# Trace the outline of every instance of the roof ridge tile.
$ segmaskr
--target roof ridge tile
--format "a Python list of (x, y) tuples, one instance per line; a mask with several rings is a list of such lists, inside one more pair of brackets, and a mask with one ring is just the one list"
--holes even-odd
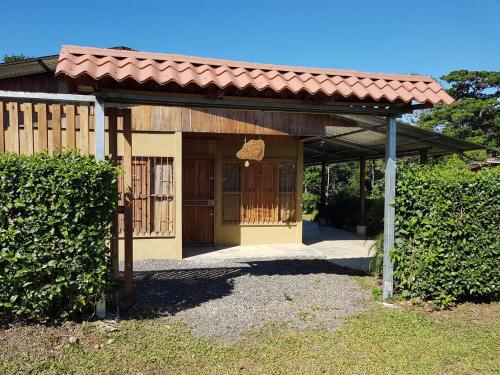
[(170, 54), (148, 52), (110, 49), (69, 45), (63, 45), (61, 51), (60, 55), (64, 53), (77, 54), (89, 54), (98, 56), (102, 55), (122, 58), (131, 57), (144, 59), (159, 60), (187, 61), (194, 64), (223, 65), (234, 67), (245, 67), (249, 69), (255, 69), (285, 71), (290, 71), (317, 74), (338, 75), (347, 77), (354, 76), (363, 78), (373, 76), (385, 79), (406, 80), (432, 82), (432, 77), (420, 75), (365, 72), (352, 70), (334, 69), (311, 67), (280, 65), (247, 62), (232, 60), (209, 58), (190, 56), (186, 55)]
[(190, 84), (195, 84), (201, 87), (215, 85), (221, 88), (233, 86), (240, 90), (251, 87), (259, 91), (268, 89), (278, 92), (288, 90), (293, 93), (308, 92), (311, 96), (320, 93), (330, 96), (339, 94), (346, 98), (354, 96), (362, 100), (368, 97), (376, 101), (381, 100), (410, 102), (416, 100), (422, 103), (429, 102), (433, 104), (442, 103), (448, 104), (454, 101), (435, 80), (426, 76), (373, 73), (317, 68), (310, 68), (249, 63), (226, 60), (201, 58), (189, 56), (71, 46), (63, 46), (60, 53), (56, 73), (73, 78), (85, 75), (97, 80), (108, 77), (120, 82), (129, 79), (142, 83), (150, 80), (162, 85), (174, 82), (183, 87)]

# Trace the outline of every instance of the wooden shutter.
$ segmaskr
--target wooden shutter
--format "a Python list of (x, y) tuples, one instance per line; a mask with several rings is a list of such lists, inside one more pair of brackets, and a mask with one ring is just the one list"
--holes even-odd
[(296, 169), (296, 162), (279, 162), (279, 222), (296, 222), (296, 180), (297, 176)]
[[(173, 236), (175, 227), (174, 225), (175, 217), (173, 158), (167, 157), (132, 157), (132, 196), (133, 218), (133, 232), (135, 237), (168, 236)], [(123, 206), (124, 200), (124, 191), (123, 176), (121, 176), (118, 183), (119, 195), (119, 204)], [(124, 224), (123, 217), (119, 223), (119, 234), (123, 236)], [(120, 158), (117, 163), (122, 166), (122, 161)]]
[(222, 210), (224, 223), (268, 224), (296, 222), (296, 161), (287, 161), (251, 162), (247, 168), (240, 162), (227, 161), (223, 165), (223, 185)]
[(222, 214), (224, 223), (240, 223), (240, 217), (240, 162), (225, 162), (223, 165), (223, 191)]

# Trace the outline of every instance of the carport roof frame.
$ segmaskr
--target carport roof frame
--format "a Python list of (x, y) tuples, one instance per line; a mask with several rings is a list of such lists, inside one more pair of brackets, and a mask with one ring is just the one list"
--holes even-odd
[[(385, 135), (386, 131), (384, 118), (378, 116), (336, 115), (335, 116), (356, 121), (354, 126), (347, 128), (342, 128), (340, 133), (338, 127), (329, 128), (337, 133), (325, 136), (307, 138), (303, 140), (304, 146), (304, 165), (315, 165), (323, 162), (332, 163), (354, 161), (363, 157), (367, 159), (383, 159), (385, 155)], [(483, 146), (406, 124), (397, 123), (397, 156), (417, 156), (423, 151), (433, 156), (455, 153), (461, 153), (465, 151), (484, 149)], [(378, 143), (377, 138), (381, 139)]]

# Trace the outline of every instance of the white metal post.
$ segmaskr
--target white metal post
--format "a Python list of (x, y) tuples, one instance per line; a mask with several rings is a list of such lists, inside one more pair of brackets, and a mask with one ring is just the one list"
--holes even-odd
[(394, 246), (395, 230), (395, 210), (393, 204), (395, 196), (396, 174), (396, 136), (397, 132), (396, 125), (396, 117), (391, 116), (386, 118), (386, 138), (385, 161), (385, 182), (384, 205), (384, 237), (383, 270), (383, 299), (385, 300), (393, 295), (393, 264), (390, 258), (390, 252)]
[(105, 160), (105, 112), (104, 114), (105, 108), (105, 104), (101, 101), (98, 98), (95, 102), (94, 110), (95, 126), (95, 160)]

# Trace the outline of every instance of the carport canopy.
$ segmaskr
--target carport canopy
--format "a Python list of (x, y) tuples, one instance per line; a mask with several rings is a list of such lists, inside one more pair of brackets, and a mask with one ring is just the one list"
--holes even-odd
[[(335, 163), (360, 160), (362, 157), (366, 160), (375, 159), (384, 159), (386, 151), (386, 121), (384, 117), (369, 115), (334, 115), (354, 121), (352, 126), (332, 126), (326, 128), (326, 135), (304, 139), (304, 165), (314, 165), (324, 163)], [(482, 146), (438, 133), (419, 128), (415, 126), (402, 123), (397, 123), (396, 151), (398, 157), (409, 156), (434, 156), (455, 153), (461, 153), (465, 151), (482, 149)]]

